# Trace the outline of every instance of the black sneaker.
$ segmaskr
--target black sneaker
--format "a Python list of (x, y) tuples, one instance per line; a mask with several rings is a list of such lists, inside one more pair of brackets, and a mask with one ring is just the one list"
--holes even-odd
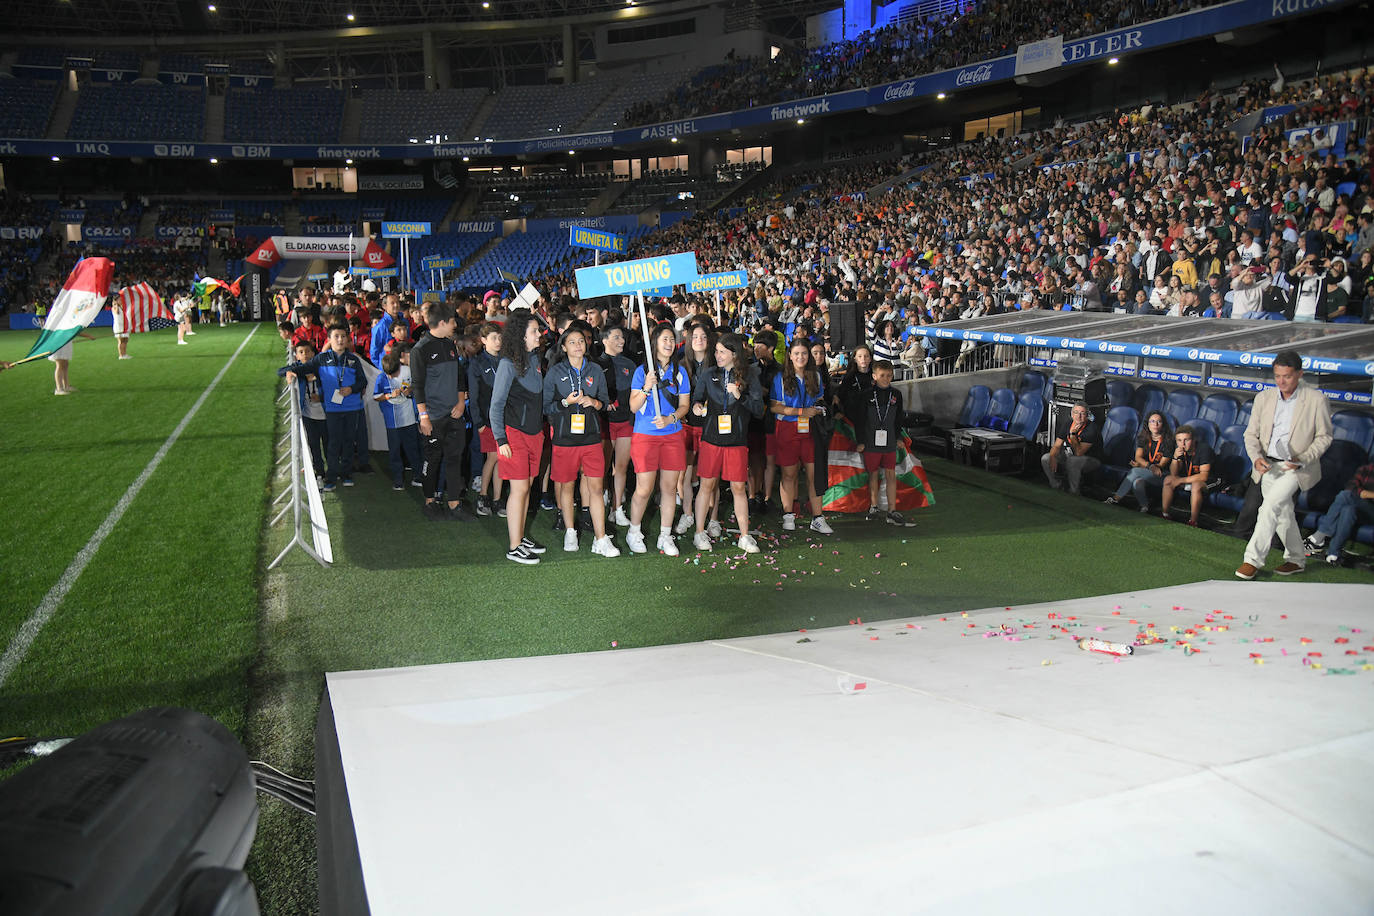
[(519, 546), (531, 554), (537, 555), (545, 553), (546, 548), (542, 545), (528, 537), (524, 537)]
[(492, 508), (490, 499), (484, 495), (479, 495), (476, 499), (476, 506), (475, 510), (477, 515), (483, 517), (489, 517), (492, 513)]
[(495, 503), (495, 511), (497, 516), (501, 518), (507, 518), (507, 513), (505, 499)]
[(473, 520), (473, 515), (460, 503), (458, 506), (445, 508), (445, 513), (448, 520), (462, 522), (468, 522)]
[(552, 510), (556, 508), (555, 502), (550, 495), (545, 494), (541, 498), (539, 505), (540, 510)]
[(1323, 553), (1324, 551), (1325, 542), (1319, 544), (1310, 536), (1304, 538), (1303, 544), (1305, 556), (1310, 558)]
[(423, 513), (426, 519), (433, 521), (441, 521), (446, 519), (447, 511), (445, 506), (437, 501), (424, 504), (423, 509)]
[(562, 512), (559, 511), (555, 513), (552, 528), (556, 532), (563, 531), (566, 527), (563, 517)]
[(523, 543), (515, 548), (506, 552), (506, 558), (514, 562), (524, 565), (536, 565), (540, 562), (540, 558), (525, 548)]

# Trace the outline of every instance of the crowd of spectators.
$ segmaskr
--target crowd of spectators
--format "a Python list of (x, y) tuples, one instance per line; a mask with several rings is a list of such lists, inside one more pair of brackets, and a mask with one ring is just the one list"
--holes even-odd
[[(1306, 138), (1289, 144), (1286, 128), (1368, 117), (1374, 100), (1374, 72), (1359, 70), (1292, 85), (1259, 81), (1177, 106), (1150, 105), (1077, 126), (1059, 125), (1013, 138), (986, 138), (908, 158), (775, 176), (738, 209), (701, 215), (646, 238), (629, 256), (693, 249), (702, 273), (747, 268), (752, 289), (726, 298), (745, 318), (784, 317), (825, 325), (828, 301), (860, 301), (876, 335), (885, 319), (894, 321), (907, 357), (920, 357), (921, 339), (907, 333), (917, 325), (1019, 309), (1067, 308), (1158, 314), (1358, 321), (1374, 320), (1374, 214), (1367, 140), (1353, 133), (1341, 155)], [(1229, 126), (1245, 115), (1284, 102), (1300, 103), (1295, 111), (1242, 140)], [(551, 286), (572, 293), (572, 277), (566, 274), (546, 278)]]
[(866, 32), (854, 39), (832, 43), (814, 49), (786, 48), (772, 58), (731, 58), (723, 64), (702, 69), (674, 88), (665, 98), (635, 104), (626, 110), (622, 123), (639, 124), (667, 121), (877, 85), (1014, 53), (1019, 43), (1062, 35), (1066, 40), (1210, 6), (1221, 0), (1114, 0), (1089, 6), (1069, 0), (992, 0), (929, 16)]

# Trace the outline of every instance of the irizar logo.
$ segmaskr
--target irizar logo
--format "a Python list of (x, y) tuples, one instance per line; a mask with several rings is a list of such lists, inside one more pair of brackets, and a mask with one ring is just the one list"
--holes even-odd
[(1337, 361), (1312, 357), (1304, 357), (1302, 362), (1304, 369), (1312, 368), (1318, 371), (1329, 372), (1338, 372), (1341, 364)]
[(1250, 365), (1253, 359), (1252, 354), (1248, 352), (1243, 352), (1240, 357), (1240, 361), (1241, 365)]
[(1032, 336), (1026, 336), (1026, 344), (1032, 346), (1047, 347), (1051, 345), (1047, 338)]
[(1199, 355), (1199, 351), (1195, 348), (1189, 350), (1187, 355), (1190, 360), (1194, 360), (1198, 359)]
[(956, 87), (974, 85), (990, 81), (992, 77), (993, 70), (991, 64), (984, 64), (975, 68), (961, 70), (956, 77), (955, 82)]
[(1097, 349), (1101, 352), (1107, 352), (1121, 354), (1127, 353), (1127, 345), (1104, 341), (1097, 344)]
[(813, 102), (800, 103), (784, 106), (778, 106), (770, 108), (770, 117), (772, 121), (788, 120), (807, 117), (819, 114), (828, 113), (830, 109), (830, 102), (827, 97)]
[(994, 342), (1015, 344), (1017, 341), (1017, 335), (1013, 335), (1001, 333), (994, 333), (993, 337)]
[(913, 79), (898, 84), (890, 85), (884, 90), (883, 99), (885, 102), (914, 97), (916, 83)]
[(1364, 368), (1364, 372), (1368, 375), (1374, 376), (1374, 362), (1370, 362), (1365, 364)]

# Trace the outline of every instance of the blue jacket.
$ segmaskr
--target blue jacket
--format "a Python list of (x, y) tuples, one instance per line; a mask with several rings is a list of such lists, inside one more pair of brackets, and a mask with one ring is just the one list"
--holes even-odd
[[(337, 413), (363, 410), (363, 392), (367, 385), (367, 380), (360, 357), (348, 351), (338, 355), (331, 349), (326, 349), (307, 362), (293, 362), (277, 371), (280, 377), (289, 372), (300, 374), (314, 374), (319, 377), (325, 413)], [(334, 403), (335, 392), (346, 387), (352, 389), (350, 394), (344, 397), (340, 403)]]

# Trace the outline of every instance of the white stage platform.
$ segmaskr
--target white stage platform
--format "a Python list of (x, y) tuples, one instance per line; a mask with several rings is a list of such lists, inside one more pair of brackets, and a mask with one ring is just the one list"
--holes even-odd
[[(587, 654), (330, 674), (327, 679), (369, 906), (373, 914), (470, 913), (531, 914), (1082, 914), (1123, 913), (1369, 914), (1374, 911), (1374, 669), (1374, 586), (1208, 582), (1130, 594), (745, 639)], [(1202, 651), (1151, 645), (1124, 659), (1079, 651), (1065, 632), (1130, 642), (1134, 620)], [(867, 682), (862, 692), (841, 692), (842, 675)], [(985, 638), (1004, 623), (1019, 632)]]

